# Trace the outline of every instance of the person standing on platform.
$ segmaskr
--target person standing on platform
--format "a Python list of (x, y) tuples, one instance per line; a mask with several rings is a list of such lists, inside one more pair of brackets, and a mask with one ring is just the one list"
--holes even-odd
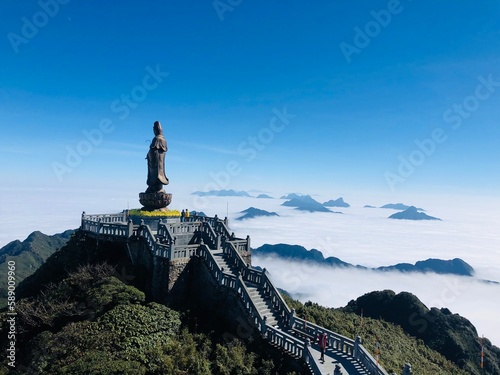
[(325, 351), (328, 345), (328, 337), (326, 333), (325, 332), (321, 334), (318, 334), (318, 340), (321, 353), (321, 355), (320, 360), (324, 362), (325, 361), (324, 357)]

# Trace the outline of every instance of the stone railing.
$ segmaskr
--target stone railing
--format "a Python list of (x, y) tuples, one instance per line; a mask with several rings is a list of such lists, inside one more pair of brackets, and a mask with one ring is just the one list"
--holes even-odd
[(227, 260), (228, 264), (238, 270), (243, 276), (245, 280), (245, 278), (248, 266), (242, 257), (235, 248), (233, 243), (228, 241), (223, 241), (222, 245), (222, 249), (223, 253), (227, 256)]
[(265, 330), (263, 334), (270, 342), (280, 347), (291, 355), (297, 358), (301, 358), (309, 367), (313, 375), (321, 375), (323, 374), (317, 362), (316, 362), (310, 349), (310, 342), (308, 338), (305, 342), (275, 327), (266, 326)]
[(127, 224), (126, 218), (123, 214), (111, 215), (86, 215), (82, 213), (81, 229), (94, 234), (122, 238), (129, 238), (133, 233), (133, 226), (129, 221)]
[[(157, 243), (156, 239), (148, 225), (141, 224), (141, 225), (138, 231), (139, 232), (139, 236), (144, 239), (150, 251), (155, 255), (159, 255), (163, 252), (162, 251), (166, 253), (167, 252), (169, 247), (168, 246)], [(157, 247), (162, 250), (157, 251)]]
[(335, 349), (349, 356), (353, 356), (355, 341), (344, 336), (343, 336), (300, 318), (294, 317), (293, 316), (292, 321), (291, 329), (299, 332), (309, 337), (310, 339), (315, 340), (321, 334), (326, 333), (328, 336), (328, 347)]
[(202, 231), (202, 238), (206, 241), (210, 248), (216, 250), (220, 249), (221, 237), (217, 235), (214, 231), (212, 227), (209, 223), (204, 222), (201, 229)]
[(162, 243), (169, 245), (171, 245), (175, 244), (175, 239), (173, 234), (170, 230), (168, 226), (163, 223), (161, 221), (158, 225), (157, 235), (157, 239)]
[(293, 356), (300, 358), (304, 358), (306, 354), (306, 347), (305, 342), (281, 330), (274, 327), (266, 326), (265, 330), (264, 335), (270, 342), (280, 347), (287, 352)]
[(363, 346), (359, 337), (355, 340), (346, 337), (300, 318), (294, 317), (294, 310), (292, 310), (291, 317), (291, 328), (305, 335), (314, 340), (321, 334), (326, 333), (328, 337), (328, 347), (341, 352), (348, 356), (352, 357), (365, 366), (365, 367), (371, 375), (389, 375), (384, 369), (377, 365), (376, 361)]
[(181, 259), (190, 258), (195, 255), (197, 254), (197, 250), (199, 246), (198, 244), (195, 244), (191, 245), (180, 245), (172, 246), (169, 250), (167, 258), (171, 260), (177, 260)]
[[(262, 278), (263, 274), (262, 272), (254, 269), (248, 264), (247, 264), (243, 258), (235, 245), (235, 241), (226, 241), (228, 240), (224, 241), (223, 240), (222, 249), (224, 253), (227, 257), (227, 262), (233, 267), (239, 271), (243, 277), (244, 280), (258, 285), (262, 284), (263, 280)], [(238, 240), (243, 241), (247, 242), (247, 240)]]
[(239, 288), (237, 292), (243, 304), (255, 326), (263, 328), (263, 326), (267, 326), (265, 317), (263, 317), (255, 305), (251, 297), (248, 289), (240, 274), (238, 278), (239, 284)]
[(260, 271), (253, 269), (247, 264), (244, 261), (240, 253), (235, 246), (233, 241), (225, 241), (223, 245), (223, 251), (227, 256), (228, 263), (241, 274), (243, 280), (247, 281), (260, 287), (264, 295), (270, 299), (274, 310), (280, 319), (280, 323), (289, 324), (290, 310), (283, 298), (269, 278), (266, 270)]
[(378, 365), (376, 361), (361, 343), (361, 339), (359, 335), (355, 342), (354, 355), (352, 356), (366, 367), (370, 374), (375, 375), (389, 375), (383, 368)]
[(84, 211), (82, 214), (82, 221), (85, 217), (86, 220), (98, 222), (99, 221), (103, 223), (119, 223), (117, 222), (127, 223), (128, 221), (128, 212), (129, 211), (125, 210), (121, 213), (113, 214), (86, 214)]
[(266, 269), (263, 269), (262, 274), (261, 286), (263, 291), (266, 296), (270, 298), (276, 316), (280, 318), (282, 323), (286, 326), (290, 326), (290, 317), (291, 311), (281, 295), (276, 288), (269, 278)]
[(119, 238), (127, 238), (136, 235), (144, 239), (147, 246), (153, 255), (163, 257), (172, 260), (189, 258), (196, 254), (198, 244), (188, 245), (175, 245), (175, 237), (170, 229), (173, 228), (175, 233), (193, 233), (200, 228), (200, 223), (196, 224), (181, 225), (177, 224), (167, 225), (160, 220), (156, 220), (158, 231), (156, 237), (153, 233), (150, 224), (145, 224), (143, 220), (137, 229), (130, 220), (124, 222), (123, 220), (127, 218), (127, 214), (99, 215), (87, 215), (83, 212), (82, 216), (81, 229), (94, 235), (100, 235)]
[[(203, 223), (197, 222), (177, 222), (179, 223), (174, 223), (167, 225), (170, 229), (172, 235), (193, 233), (191, 234), (193, 234), (201, 230), (202, 224)], [(161, 224), (164, 225), (166, 224)]]
[(245, 284), (241, 276), (242, 275), (236, 276), (226, 273), (220, 268), (207, 245), (201, 245), (198, 249), (198, 256), (203, 259), (210, 272), (219, 285), (225, 286), (235, 291), (238, 295), (251, 320), (257, 327), (261, 327), (265, 321), (255, 305)]

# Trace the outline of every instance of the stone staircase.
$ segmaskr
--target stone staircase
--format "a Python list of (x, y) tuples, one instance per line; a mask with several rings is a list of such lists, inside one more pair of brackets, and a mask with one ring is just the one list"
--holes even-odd
[[(249, 294), (254, 304), (258, 311), (266, 320), (267, 324), (274, 326), (278, 326), (278, 321), (279, 317), (277, 317), (273, 310), (271, 302), (269, 298), (265, 296), (264, 291), (258, 286), (247, 281), (246, 280), (245, 284), (249, 292)], [(228, 262), (226, 254), (219, 250), (210, 250), (217, 264), (224, 273), (237, 277), (239, 272), (232, 266)]]
[(263, 291), (256, 286), (252, 286), (248, 283), (246, 283), (251, 298), (260, 314), (266, 319), (266, 324), (267, 324), (273, 327), (279, 328), (279, 318), (272, 309), (272, 305), (270, 299), (266, 297), (263, 293)]
[[(370, 373), (365, 367), (354, 359), (343, 352), (332, 348), (327, 349), (325, 355), (325, 361), (320, 361), (320, 351), (319, 347), (315, 342), (315, 338), (297, 330), (292, 329), (285, 324), (276, 313), (273, 308), (271, 299), (265, 293), (262, 287), (248, 281), (244, 281), (245, 286), (252, 301), (259, 313), (265, 320), (266, 325), (272, 327), (278, 331), (295, 338), (305, 347), (307, 342), (312, 342), (309, 349), (313, 354), (313, 358), (314, 364), (310, 363), (308, 366), (313, 374), (318, 373), (318, 368), (321, 374), (329, 374), (333, 375), (335, 370), (335, 365), (339, 365), (341, 372), (336, 374), (370, 375)], [(236, 267), (231, 265), (226, 254), (221, 250), (209, 250), (215, 261), (224, 274), (238, 277), (239, 273)], [(289, 355), (299, 359), (298, 354), (288, 351)], [(272, 346), (283, 349), (281, 345), (271, 342)]]

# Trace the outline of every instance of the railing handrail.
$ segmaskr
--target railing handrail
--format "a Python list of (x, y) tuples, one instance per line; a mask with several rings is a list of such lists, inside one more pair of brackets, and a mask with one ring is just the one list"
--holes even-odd
[[(313, 338), (315, 339), (317, 334), (322, 333), (327, 333), (328, 337), (337, 340), (341, 340), (346, 343), (353, 347), (354, 347), (355, 340), (349, 338), (340, 334), (334, 332), (316, 324), (308, 321), (298, 317), (294, 317), (294, 325), (291, 329), (297, 330), (304, 334), (309, 335), (309, 332), (305, 331), (305, 327), (310, 327), (314, 329), (315, 334)], [(302, 326), (297, 324), (298, 323), (302, 323)], [(304, 327), (304, 330), (301, 330), (302, 327)]]
[[(116, 221), (127, 222), (128, 218), (128, 214), (125, 210), (121, 213), (107, 214), (90, 214), (82, 213), (82, 221), (85, 217), (85, 219), (95, 221), (106, 222), (112, 222)], [(95, 218), (95, 220), (92, 220), (92, 218)], [(120, 219), (122, 220), (117, 220)]]
[(210, 224), (206, 222), (204, 222), (202, 228), (204, 229), (202, 229), (205, 234), (205, 230), (209, 238), (213, 243), (211, 245), (215, 248), (217, 248), (217, 242), (219, 237), (217, 235)]
[(169, 226), (168, 226), (164, 223), (160, 222), (158, 225), (158, 233), (160, 236), (163, 231), (166, 233), (166, 237), (167, 243), (173, 244), (174, 242), (174, 236), (171, 232)]
[(276, 297), (280, 306), (280, 310), (282, 310), (287, 313), (287, 317), (289, 317), (291, 310), (279, 292), (270, 279), (265, 268), (262, 271), (263, 277), (264, 279), (263, 284), (268, 283), (270, 287), (271, 293), (270, 292), (270, 297)]
[(361, 343), (358, 348), (359, 352), (355, 359), (362, 363), (369, 370), (371, 374), (376, 375), (389, 375), (385, 369), (379, 366), (376, 361), (375, 359)]
[(312, 373), (315, 375), (322, 375), (321, 369), (319, 367), (317, 362), (316, 362), (309, 346), (306, 346), (305, 349), (307, 352), (305, 360), (307, 364), (311, 367)]

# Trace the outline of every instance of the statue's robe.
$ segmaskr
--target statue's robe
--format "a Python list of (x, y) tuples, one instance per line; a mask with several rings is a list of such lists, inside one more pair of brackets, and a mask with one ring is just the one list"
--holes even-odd
[(152, 140), (149, 151), (147, 155), (148, 171), (147, 184), (150, 189), (158, 191), (162, 189), (162, 185), (166, 185), (170, 182), (166, 176), (164, 166), (165, 158), (165, 154), (168, 150), (166, 140), (162, 135), (156, 135), (154, 139)]

